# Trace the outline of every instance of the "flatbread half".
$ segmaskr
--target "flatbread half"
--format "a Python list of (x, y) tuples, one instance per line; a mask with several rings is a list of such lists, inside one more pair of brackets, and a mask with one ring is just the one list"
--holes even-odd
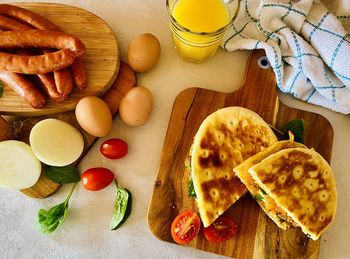
[(235, 174), (242, 182), (246, 187), (252, 196), (258, 203), (264, 212), (281, 228), (285, 230), (289, 228), (291, 224), (286, 218), (281, 216), (286, 212), (280, 210), (280, 209), (275, 203), (273, 199), (267, 195), (265, 191), (258, 186), (248, 172), (248, 169), (261, 161), (271, 155), (283, 149), (300, 147), (301, 148), (307, 148), (303, 144), (288, 140), (284, 140), (275, 143), (269, 147), (253, 156), (249, 158), (239, 165), (233, 169)]
[(285, 211), (302, 230), (305, 234), (309, 235), (312, 239), (317, 240), (320, 236), (332, 222), (335, 216), (337, 204), (337, 194), (335, 181), (332, 170), (327, 162), (322, 156), (312, 149), (298, 148), (291, 148), (282, 150), (268, 157), (252, 167), (248, 171), (256, 183), (274, 200), (277, 205)]
[(201, 125), (196, 135), (192, 146), (191, 169), (191, 174), (196, 194), (199, 211), (204, 227), (208, 226), (213, 222), (247, 191), (245, 187), (232, 171), (233, 168), (251, 156), (259, 152), (277, 141), (277, 139), (270, 127), (259, 115), (252, 111), (241, 107), (227, 107), (219, 110), (208, 116)]

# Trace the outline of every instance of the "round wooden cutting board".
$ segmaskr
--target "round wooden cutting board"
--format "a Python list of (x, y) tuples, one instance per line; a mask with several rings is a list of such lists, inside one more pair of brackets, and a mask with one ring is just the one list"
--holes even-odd
[(34, 109), (22, 98), (17, 95), (11, 88), (5, 85), (3, 95), (0, 99), (0, 114), (28, 116), (38, 116), (58, 113), (73, 110), (78, 100), (85, 96), (94, 95), (100, 96), (107, 91), (115, 79), (119, 70), (119, 54), (117, 40), (112, 30), (102, 19), (87, 11), (76, 7), (61, 4), (45, 3), (16, 3), (15, 5), (22, 7), (42, 15), (55, 24), (63, 31), (76, 36), (83, 41), (87, 50), (84, 59), (88, 76), (88, 87), (82, 91), (75, 88), (68, 99), (62, 102), (59, 102), (48, 99), (46, 106), (42, 109)]

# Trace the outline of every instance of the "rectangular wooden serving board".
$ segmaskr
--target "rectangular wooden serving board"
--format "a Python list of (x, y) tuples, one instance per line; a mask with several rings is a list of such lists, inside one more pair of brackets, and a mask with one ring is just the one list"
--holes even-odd
[[(188, 209), (197, 210), (194, 198), (188, 196), (189, 175), (185, 168), (184, 162), (187, 156), (195, 134), (203, 120), (210, 114), (221, 108), (231, 106), (241, 106), (255, 111), (268, 123), (279, 129), (287, 122), (294, 119), (303, 119), (305, 123), (305, 143), (309, 148), (313, 147), (317, 151), (330, 163), (333, 138), (333, 129), (329, 122), (321, 115), (288, 107), (279, 101), (277, 94), (275, 77), (272, 68), (263, 68), (257, 64), (265, 55), (264, 51), (253, 51), (247, 66), (244, 85), (237, 91), (230, 93), (224, 93), (198, 88), (190, 88), (185, 90), (178, 95), (174, 103), (161, 156), (160, 164), (148, 213), (148, 221), (151, 232), (158, 238), (164, 241), (175, 243), (170, 235), (171, 224), (174, 219), (181, 211)], [(320, 241), (313, 241), (301, 232), (300, 228), (295, 228), (285, 231), (278, 228), (263, 212), (251, 196), (247, 194), (227, 210), (224, 215), (231, 217), (238, 223), (238, 232), (236, 236), (226, 242), (220, 243), (207, 242), (201, 230), (198, 236), (186, 246), (239, 259), (247, 258), (317, 258), (319, 253)]]

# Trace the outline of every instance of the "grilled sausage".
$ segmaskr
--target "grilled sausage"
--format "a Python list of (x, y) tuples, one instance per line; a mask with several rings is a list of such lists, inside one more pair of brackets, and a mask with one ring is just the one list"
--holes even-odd
[(0, 71), (0, 80), (10, 87), (18, 94), (22, 97), (34, 108), (39, 109), (44, 107), (46, 103), (46, 100), (44, 95), (29, 81), (22, 75), (14, 73), (4, 71)]

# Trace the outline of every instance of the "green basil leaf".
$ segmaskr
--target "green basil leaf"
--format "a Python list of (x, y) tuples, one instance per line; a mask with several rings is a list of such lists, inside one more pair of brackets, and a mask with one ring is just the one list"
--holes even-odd
[(38, 211), (37, 218), (39, 226), (41, 232), (45, 234), (49, 234), (56, 230), (61, 223), (63, 222), (67, 215), (68, 211), (68, 209), (69, 201), (74, 191), (77, 184), (75, 183), (72, 188), (65, 201), (53, 207), (48, 210), (42, 209), (42, 208)]
[(115, 180), (116, 188), (116, 199), (112, 216), (112, 220), (110, 226), (110, 230), (115, 230), (121, 226), (125, 221), (130, 214), (131, 210), (131, 193), (126, 189), (120, 188)]
[(38, 215), (38, 222), (40, 227), (40, 231), (45, 234), (47, 234), (51, 233), (55, 230), (56, 230), (59, 225), (63, 222), (67, 214), (68, 208), (68, 202), (64, 202), (59, 204), (53, 207), (48, 210), (42, 209), (39, 210)]
[(123, 223), (124, 225), (124, 223), (130, 215), (131, 214), (132, 202), (132, 196), (129, 190), (125, 189), (128, 192), (129, 196), (129, 197), (126, 210), (125, 213), (125, 214), (121, 222), (120, 222), (118, 227), (122, 225)]
[(194, 187), (193, 179), (191, 178), (190, 177), (189, 186), (189, 197), (192, 197), (197, 198), (196, 193)]
[(50, 166), (46, 165), (45, 168), (45, 175), (52, 180), (57, 183), (61, 184), (72, 183), (80, 181), (80, 175), (78, 171), (74, 165), (72, 164), (66, 166), (60, 167)]
[(295, 142), (304, 143), (304, 134), (305, 124), (303, 119), (294, 119), (296, 120), (289, 121), (282, 129), (284, 133), (288, 136), (288, 131), (290, 131), (293, 133)]
[(4, 89), (4, 85), (2, 81), (0, 81), (0, 97), (2, 97)]
[(259, 195), (254, 196), (254, 199), (258, 201), (262, 201), (264, 198), (264, 197), (258, 194)]

